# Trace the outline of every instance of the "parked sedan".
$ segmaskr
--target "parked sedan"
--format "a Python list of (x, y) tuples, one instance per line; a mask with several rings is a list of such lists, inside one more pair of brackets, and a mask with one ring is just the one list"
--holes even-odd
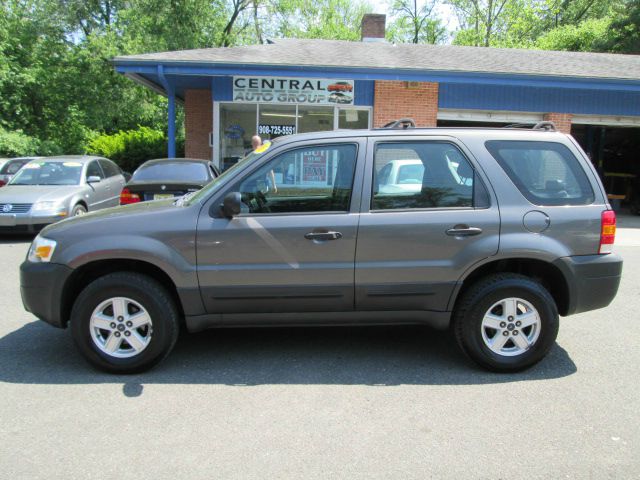
[(219, 175), (217, 168), (209, 160), (174, 158), (150, 160), (144, 163), (135, 171), (131, 179), (125, 186), (121, 193), (120, 200), (121, 205), (136, 203), (143, 201), (163, 199), (182, 196), (200, 189)]
[(81, 215), (88, 212), (118, 205), (118, 196), (125, 182), (121, 170), (112, 161), (102, 158), (83, 156), (63, 156), (37, 159), (26, 164), (11, 180), (8, 185), (0, 190), (0, 232), (35, 232), (47, 225), (71, 216)]
[(7, 159), (0, 165), (0, 187), (5, 186), (11, 179), (24, 165), (33, 160), (37, 159), (42, 157), (17, 157), (19, 158)]

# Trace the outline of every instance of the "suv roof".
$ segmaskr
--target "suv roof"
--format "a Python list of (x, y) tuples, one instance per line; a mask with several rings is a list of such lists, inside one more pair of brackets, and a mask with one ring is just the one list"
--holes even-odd
[(496, 138), (526, 140), (549, 140), (566, 138), (566, 134), (555, 131), (536, 130), (516, 128), (438, 127), (413, 127), (404, 129), (395, 128), (351, 129), (304, 133), (280, 137), (270, 140), (275, 145), (296, 141), (319, 140), (324, 140), (328, 138), (347, 138), (367, 136), (372, 137), (383, 137), (396, 136), (400, 137), (421, 136), (470, 136), (491, 139)]

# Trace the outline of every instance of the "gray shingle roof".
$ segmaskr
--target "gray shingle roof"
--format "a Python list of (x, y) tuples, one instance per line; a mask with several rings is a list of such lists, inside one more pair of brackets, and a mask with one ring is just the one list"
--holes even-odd
[(200, 64), (233, 64), (287, 66), (292, 65), (324, 67), (398, 69), (422, 71), (440, 71), (482, 73), (501, 73), (510, 74), (633, 80), (640, 81), (640, 55), (630, 55), (533, 50), (435, 45), (392, 44), (377, 42), (355, 42), (328, 40), (276, 39), (273, 44), (188, 50), (115, 57), (114, 63), (149, 62)]

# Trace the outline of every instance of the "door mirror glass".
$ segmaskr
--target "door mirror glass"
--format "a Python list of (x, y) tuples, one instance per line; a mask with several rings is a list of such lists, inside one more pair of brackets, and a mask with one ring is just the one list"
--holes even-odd
[(102, 179), (98, 176), (90, 176), (88, 177), (87, 178), (87, 183), (99, 183), (101, 180)]
[(241, 194), (238, 192), (231, 192), (224, 197), (222, 208), (223, 214), (228, 218), (232, 218), (237, 215), (241, 213)]

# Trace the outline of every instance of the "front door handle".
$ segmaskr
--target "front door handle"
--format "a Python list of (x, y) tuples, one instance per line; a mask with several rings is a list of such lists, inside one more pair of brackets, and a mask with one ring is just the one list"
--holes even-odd
[(446, 231), (446, 234), (450, 236), (458, 236), (456, 237), (471, 236), (478, 235), (482, 233), (482, 229), (477, 227), (470, 227), (464, 224), (459, 224), (451, 228)]
[(342, 238), (342, 234), (340, 232), (332, 231), (326, 231), (324, 232), (310, 232), (304, 235), (305, 238), (309, 240), (320, 241), (336, 240)]

